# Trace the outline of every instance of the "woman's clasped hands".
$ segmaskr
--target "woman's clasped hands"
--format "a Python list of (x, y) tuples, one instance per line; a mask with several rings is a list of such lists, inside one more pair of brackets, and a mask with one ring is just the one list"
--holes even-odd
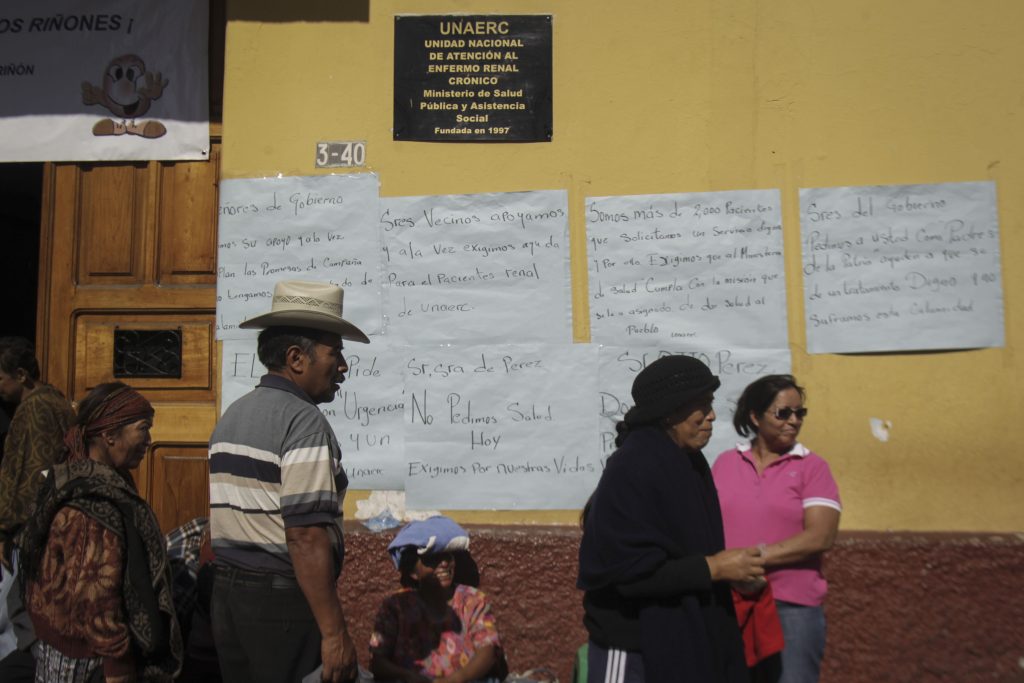
[(765, 555), (763, 547), (754, 547), (727, 549), (705, 558), (708, 564), (712, 581), (730, 581), (737, 591), (746, 594), (753, 594), (758, 592), (766, 585), (765, 572)]

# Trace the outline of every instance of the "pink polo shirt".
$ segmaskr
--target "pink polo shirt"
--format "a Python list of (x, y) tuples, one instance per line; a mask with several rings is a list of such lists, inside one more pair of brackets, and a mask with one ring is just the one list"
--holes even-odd
[[(727, 548), (745, 547), (778, 542), (803, 531), (804, 508), (821, 505), (841, 510), (838, 488), (826, 461), (798, 443), (792, 450), (771, 464), (759, 476), (751, 459), (750, 443), (739, 443), (736, 449), (723, 452), (714, 463), (712, 470), (721, 506)], [(775, 599), (798, 604), (816, 606), (822, 604), (827, 591), (827, 583), (821, 571), (821, 555), (793, 565), (770, 569), (767, 574)]]

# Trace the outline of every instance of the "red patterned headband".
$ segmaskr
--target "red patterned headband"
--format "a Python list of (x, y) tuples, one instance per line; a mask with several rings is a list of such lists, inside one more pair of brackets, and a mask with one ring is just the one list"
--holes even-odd
[(69, 451), (69, 459), (83, 459), (88, 457), (88, 449), (87, 442), (89, 438), (102, 434), (112, 429), (150, 417), (154, 414), (154, 409), (147, 399), (130, 387), (125, 386), (114, 390), (106, 398), (93, 408), (89, 415), (79, 415), (79, 423), (69, 429), (64, 438), (64, 443)]

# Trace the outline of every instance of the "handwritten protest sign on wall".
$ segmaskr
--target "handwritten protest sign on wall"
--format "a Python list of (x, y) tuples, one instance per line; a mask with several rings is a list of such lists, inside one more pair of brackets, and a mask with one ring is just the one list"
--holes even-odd
[(665, 355), (682, 354), (692, 356), (705, 363), (721, 381), (721, 386), (715, 393), (714, 407), (716, 414), (712, 439), (703, 451), (705, 456), (711, 463), (722, 452), (733, 447), (739, 438), (731, 424), (737, 400), (745, 387), (758, 378), (768, 374), (790, 373), (791, 361), (788, 349), (767, 350), (718, 347), (632, 347), (601, 346), (599, 357), (599, 390), (600, 436), (602, 457), (608, 457), (615, 449), (615, 426), (632, 406), (631, 388), (636, 375), (652, 362)]
[(419, 349), (408, 359), (406, 370), (406, 488), (409, 505), (419, 508), (476, 509), (573, 509), (581, 507), (595, 486), (600, 473), (600, 453), (596, 435), (598, 424), (592, 401), (597, 392), (596, 345), (540, 345), (441, 347)]
[[(345, 357), (349, 367), (347, 377), (333, 401), (319, 406), (333, 428), (343, 454), (343, 466), (349, 478), (351, 489), (402, 489), (405, 468), (403, 434), (405, 403), (403, 392), (403, 374), (410, 352), (390, 348), (378, 337), (373, 337), (370, 345), (354, 344), (346, 346)], [(225, 340), (222, 349), (222, 413), (233, 402), (253, 389), (266, 370), (257, 358), (255, 340)]]
[(1004, 337), (999, 238), (995, 185), (991, 181), (926, 185), (825, 188), (800, 190), (805, 308), (808, 352), (814, 353), (862, 352), (1003, 346)]
[(417, 344), (446, 343), (568, 342), (572, 341), (568, 257), (567, 193), (563, 191), (537, 191), (533, 192), (416, 197), (382, 198), (380, 224), (383, 235), (384, 301), (387, 333), (395, 343)]
[(779, 349), (787, 346), (786, 308), (779, 192), (774, 189), (705, 193), (594, 197), (585, 199), (592, 342), (623, 345), (692, 344), (707, 347), (742, 345), (751, 348)]
[(281, 280), (305, 280), (331, 282), (345, 288), (344, 316), (369, 335), (382, 330), (379, 280), (380, 246), (377, 228), (378, 179), (375, 173), (297, 177), (223, 180), (220, 187), (216, 338), (253, 338), (257, 332), (239, 329), (240, 322), (270, 310), (274, 284)]

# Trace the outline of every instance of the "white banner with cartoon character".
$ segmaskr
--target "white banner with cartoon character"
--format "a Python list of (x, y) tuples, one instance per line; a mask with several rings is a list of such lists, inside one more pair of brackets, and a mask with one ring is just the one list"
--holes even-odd
[(207, 50), (208, 36), (208, 0), (178, 0), (172, 3), (149, 0), (7, 0), (0, 5), (0, 161), (199, 160), (209, 157), (208, 84)]

